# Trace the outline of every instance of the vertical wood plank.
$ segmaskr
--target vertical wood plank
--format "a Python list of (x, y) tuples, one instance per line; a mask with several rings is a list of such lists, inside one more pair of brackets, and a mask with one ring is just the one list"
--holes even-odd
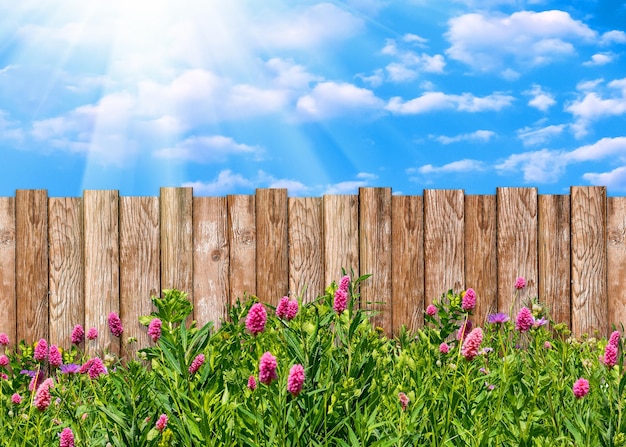
[(119, 202), (120, 224), (120, 313), (125, 329), (124, 338), (131, 337), (137, 338), (137, 342), (128, 347), (128, 354), (132, 356), (138, 349), (151, 345), (151, 340), (147, 333), (147, 328), (139, 323), (138, 318), (144, 315), (148, 315), (154, 310), (150, 297), (160, 295), (160, 256), (159, 239), (160, 235), (159, 218), (159, 197), (121, 197)]
[(423, 213), (423, 196), (392, 196), (391, 200), (392, 210), (392, 248), (391, 252), (392, 266), (392, 296), (393, 328), (395, 335), (403, 325), (412, 332), (424, 326), (424, 284)]
[(41, 338), (48, 338), (49, 334), (48, 319), (49, 308), (48, 283), (48, 239), (47, 190), (17, 190), (15, 202), (16, 224), (16, 288), (17, 310), (17, 339), (23, 339), (28, 343), (34, 342)]
[(372, 324), (383, 327), (389, 337), (393, 332), (392, 285), (391, 275), (392, 271), (392, 264), (391, 255), (392, 251), (391, 188), (359, 188), (359, 231), (360, 263), (362, 271), (373, 275), (361, 285), (361, 306), (379, 312), (372, 319)]
[(424, 190), (424, 232), (425, 282), (425, 306), (440, 298), (442, 294), (452, 289), (456, 292), (462, 291), (465, 286), (464, 268), (464, 194), (462, 190)]
[(571, 272), (572, 282), (572, 330), (575, 335), (590, 333), (596, 328), (602, 335), (607, 335), (608, 327), (608, 313), (606, 249), (606, 187), (571, 187), (571, 244), (572, 268)]
[(192, 208), (193, 204), (192, 195), (192, 188), (179, 188), (165, 187), (160, 189), (160, 228), (161, 234), (160, 238), (161, 250), (161, 289), (177, 289), (188, 294), (189, 299), (193, 302), (193, 247)]
[(257, 294), (262, 301), (273, 305), (277, 304), (280, 298), (288, 293), (288, 218), (287, 189), (256, 189), (256, 196), (257, 263), (256, 268), (257, 278), (256, 282)]
[[(521, 307), (528, 304), (528, 300), (537, 296), (538, 259), (537, 250), (537, 188), (510, 188), (497, 188), (497, 243), (498, 265), (498, 305), (499, 311), (512, 314), (511, 319), (515, 316)], [(518, 292), (514, 287), (515, 282), (518, 277), (525, 277), (527, 285), (525, 289)]]
[(607, 285), (609, 325), (609, 331), (614, 327), (621, 330), (622, 325), (626, 326), (626, 197), (607, 197), (607, 275), (608, 281)]
[(256, 295), (256, 247), (257, 243), (256, 230), (256, 197), (252, 195), (228, 195), (227, 204), (230, 255), (229, 264), (229, 295), (231, 304), (243, 298), (245, 294)]
[(322, 199), (323, 245), (324, 287), (330, 285), (333, 280), (338, 282), (341, 278), (342, 267), (349, 275), (352, 270), (356, 278), (360, 276), (359, 252), (359, 200), (357, 195), (324, 195)]
[[(120, 354), (120, 340), (112, 336), (108, 326), (108, 317), (111, 312), (120, 313), (119, 300), (119, 195), (117, 190), (85, 190), (83, 198), (84, 227), (85, 297), (85, 328), (96, 327), (99, 333), (98, 344), (98, 349)], [(87, 352), (93, 355), (96, 351), (96, 347), (92, 344), (87, 344)]]
[(496, 244), (496, 197), (492, 195), (470, 195), (465, 197), (465, 275), (466, 287), (474, 289), (477, 295), (477, 301), (474, 316), (475, 323), (483, 325), (488, 314), (497, 312), (497, 267)]
[(49, 316), (50, 334), (50, 342), (67, 349), (71, 346), (71, 331), (76, 324), (84, 325), (84, 312), (83, 229), (82, 200), (78, 198), (49, 198), (48, 203), (49, 237), (49, 283), (50, 293), (49, 300), (50, 312)]
[(303, 302), (311, 302), (324, 291), (325, 286), (323, 282), (322, 233), (321, 198), (288, 198), (288, 204), (289, 276), (289, 291), (294, 296), (300, 296), (304, 290)]
[(6, 333), (9, 337), (12, 345), (17, 347), (16, 330), (17, 317), (16, 302), (16, 238), (15, 215), (15, 199), (12, 197), (2, 197), (0, 200), (0, 264), (3, 268), (0, 268), (0, 333)]
[(565, 323), (571, 328), (570, 286), (570, 195), (539, 195), (538, 200), (538, 224), (539, 232), (538, 236), (539, 258), (539, 281), (538, 294), (540, 302), (546, 305), (550, 315), (556, 323)]
[(194, 299), (195, 317), (199, 326), (203, 326), (209, 322), (213, 322), (215, 328), (219, 328), (222, 322), (226, 317), (226, 310), (229, 303), (229, 255), (227, 201), (227, 197), (194, 197), (193, 202), (194, 264)]

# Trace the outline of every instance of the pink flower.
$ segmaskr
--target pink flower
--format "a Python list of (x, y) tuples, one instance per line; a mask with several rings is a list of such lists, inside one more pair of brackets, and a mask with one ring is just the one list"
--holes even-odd
[(87, 373), (92, 380), (97, 379), (100, 375), (107, 374), (107, 370), (102, 360), (98, 357), (94, 357), (81, 366), (79, 373), (83, 374)]
[(165, 414), (161, 414), (159, 418), (155, 424), (155, 428), (160, 432), (163, 432), (167, 425), (168, 419), (166, 415)]
[(280, 300), (276, 310), (276, 315), (280, 318), (284, 319), (288, 321), (292, 320), (297, 315), (298, 309), (298, 303), (296, 299), (290, 300), (286, 295)]
[(259, 303), (254, 303), (251, 307), (246, 318), (246, 327), (250, 333), (254, 336), (264, 331), (267, 320), (267, 313), (263, 304)]
[(305, 378), (304, 367), (300, 364), (294, 364), (290, 370), (288, 378), (287, 387), (287, 391), (295, 397), (301, 392), (304, 382)]
[(154, 342), (157, 342), (161, 336), (162, 322), (159, 318), (155, 318), (150, 321), (148, 328), (148, 334)]
[(552, 345), (549, 341), (545, 341), (543, 347), (544, 345), (544, 349), (548, 349), (546, 350), (552, 349)]
[(426, 314), (430, 316), (432, 316), (436, 315), (437, 311), (437, 307), (432, 304), (431, 304), (427, 306), (426, 310)]
[(268, 351), (263, 354), (260, 359), (259, 368), (259, 381), (267, 385), (271, 384), (273, 380), (277, 379), (277, 371), (276, 373), (277, 363), (276, 358)]
[(87, 333), (87, 339), (90, 340), (95, 340), (98, 336), (98, 330), (94, 327), (93, 327), (89, 329)]
[(472, 288), (468, 288), (463, 296), (462, 301), (462, 309), (466, 311), (472, 310), (475, 308), (476, 302), (476, 296), (475, 292)]
[(448, 353), (450, 348), (448, 344), (444, 342), (442, 342), (439, 346), (439, 352), (443, 354), (447, 354)]
[(252, 391), (254, 391), (257, 387), (257, 383), (255, 377), (252, 375), (250, 375), (248, 380), (247, 387)]
[(9, 365), (9, 360), (8, 356), (3, 354), (4, 355), (0, 355), (0, 366), (5, 367)]
[(481, 328), (477, 327), (470, 332), (463, 343), (461, 350), (461, 354), (468, 360), (472, 360), (478, 353), (481, 344), (483, 339), (483, 333)]
[(526, 286), (526, 280), (522, 277), (518, 277), (516, 280), (514, 285), (515, 289), (520, 290), (525, 288)]
[(346, 275), (342, 277), (342, 278), (340, 281), (339, 288), (346, 291), (347, 292), (349, 291), (349, 287), (351, 282), (351, 280), (350, 276)]
[(51, 402), (51, 396), (49, 390), (53, 385), (53, 379), (49, 378), (44, 380), (41, 384), (37, 389), (34, 399), (33, 404), (39, 411), (43, 411), (48, 408)]
[(64, 428), (61, 433), (60, 436), (60, 442), (59, 447), (74, 447), (74, 435), (71, 429), (69, 428)]
[(619, 343), (621, 338), (621, 335), (619, 331), (613, 331), (610, 336), (609, 339), (608, 343), (617, 347), (619, 347)]
[(18, 405), (21, 403), (22, 399), (21, 395), (17, 393), (14, 393), (11, 398), (12, 403), (16, 405)]
[(123, 328), (121, 320), (118, 314), (114, 312), (111, 312), (108, 317), (108, 322), (110, 330), (113, 336), (117, 337), (121, 336), (123, 332)]
[(293, 299), (288, 302), (286, 318), (289, 321), (295, 318), (298, 312), (299, 308), (298, 301), (295, 299)]
[(8, 375), (4, 373), (0, 373), (0, 378), (4, 380), (8, 380)]
[(43, 338), (38, 341), (34, 350), (34, 354), (33, 356), (36, 361), (41, 362), (45, 360), (47, 358), (48, 354), (48, 345), (45, 339), (44, 340)]
[(615, 366), (617, 362), (618, 352), (618, 346), (609, 343), (605, 348), (603, 362), (607, 367), (611, 367)]
[(588, 380), (587, 380), (583, 378), (579, 378), (574, 384), (572, 389), (574, 394), (577, 399), (579, 399), (587, 395), (590, 389), (589, 383)]
[(79, 324), (73, 328), (71, 335), (71, 343), (77, 345), (81, 343), (83, 341), (84, 337), (84, 331), (83, 327)]
[(0, 345), (4, 346), (8, 346), (10, 343), (10, 341), (8, 335), (5, 333), (0, 333)]
[(205, 357), (204, 354), (200, 353), (194, 359), (188, 369), (189, 374), (194, 374), (198, 371), (205, 361)]
[(464, 340), (465, 336), (472, 330), (473, 325), (471, 321), (467, 319), (461, 326), (457, 332), (457, 334), (456, 339), (460, 341)]
[(334, 299), (333, 308), (336, 313), (340, 314), (344, 312), (347, 306), (347, 291), (339, 287), (335, 292)]
[(43, 371), (39, 370), (37, 373), (33, 372), (32, 377), (31, 375), (32, 378), (29, 384), (29, 391), (33, 391), (36, 390), (45, 377)]
[(49, 355), (48, 360), (50, 365), (54, 367), (59, 367), (62, 363), (62, 356), (60, 351), (57, 345), (51, 345), (49, 351)]
[(516, 329), (521, 332), (527, 332), (533, 326), (534, 322), (534, 318), (532, 314), (531, 310), (524, 306), (519, 312), (516, 318)]
[(398, 392), (398, 398), (400, 403), (402, 407), (402, 410), (405, 411), (410, 401), (408, 397), (404, 392), (400, 392), (399, 394)]

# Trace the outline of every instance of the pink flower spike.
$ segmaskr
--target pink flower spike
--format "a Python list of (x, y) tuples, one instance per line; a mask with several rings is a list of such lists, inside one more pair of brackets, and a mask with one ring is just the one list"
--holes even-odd
[(458, 329), (456, 339), (462, 342), (467, 335), (472, 329), (473, 325), (471, 321), (467, 320), (468, 321), (463, 322), (460, 328)]
[(163, 414), (161, 414), (159, 418), (155, 424), (155, 428), (160, 432), (163, 432), (167, 425), (168, 420), (167, 415)]
[(4, 355), (0, 355), (0, 366), (5, 367), (9, 365), (9, 360), (8, 356), (3, 354)]
[(4, 346), (8, 346), (10, 343), (10, 341), (8, 335), (5, 333), (0, 333), (0, 345)]
[(51, 402), (51, 397), (49, 389), (53, 386), (53, 379), (49, 378), (42, 382), (40, 386), (38, 387), (33, 401), (33, 405), (40, 411), (46, 410), (49, 406)]
[(408, 397), (404, 392), (401, 392), (398, 394), (398, 398), (401, 405), (403, 411), (405, 411), (407, 408), (410, 401)]
[(54, 367), (59, 367), (62, 363), (62, 356), (60, 351), (57, 345), (51, 345), (49, 351), (49, 355), (48, 360), (50, 365)]
[(255, 377), (252, 375), (250, 375), (248, 381), (247, 386), (250, 391), (254, 391), (257, 387), (257, 383)]
[(34, 350), (33, 358), (37, 361), (40, 362), (44, 361), (47, 358), (48, 354), (48, 345), (45, 339), (44, 340), (43, 338), (38, 341)]
[(22, 399), (21, 395), (17, 393), (14, 393), (11, 398), (12, 403), (16, 405), (18, 405), (21, 403)]
[(259, 368), (259, 381), (269, 386), (273, 380), (277, 379), (277, 361), (275, 357), (268, 351), (263, 354), (260, 359)]
[(442, 342), (439, 346), (439, 352), (443, 354), (447, 354), (448, 353), (450, 348), (448, 344), (444, 342)]
[(462, 309), (466, 311), (472, 310), (475, 308), (476, 302), (476, 296), (475, 292), (472, 288), (468, 288), (465, 293), (462, 299)]
[(293, 299), (288, 302), (286, 316), (286, 320), (290, 321), (295, 318), (297, 314), (299, 309), (299, 305), (297, 299)]
[(155, 343), (158, 341), (161, 336), (162, 324), (161, 320), (159, 318), (155, 318), (150, 321), (148, 328), (148, 334)]
[(619, 343), (621, 338), (621, 336), (620, 332), (616, 330), (611, 333), (608, 343), (617, 347), (619, 347)]
[(123, 332), (123, 328), (121, 320), (118, 314), (114, 312), (111, 312), (108, 317), (108, 322), (110, 330), (113, 336), (117, 337), (121, 336)]
[(81, 343), (83, 341), (84, 337), (84, 331), (83, 327), (79, 324), (73, 328), (71, 335), (71, 343), (77, 345)]
[(205, 361), (205, 357), (204, 354), (200, 353), (194, 359), (189, 367), (188, 372), (193, 375), (194, 374), (198, 371)]
[(283, 296), (280, 300), (277, 306), (275, 311), (276, 315), (277, 316), (282, 319), (286, 319), (288, 303), (289, 303), (289, 297), (287, 296)]
[(264, 331), (267, 320), (267, 313), (262, 303), (254, 303), (251, 307), (246, 318), (246, 327), (250, 333), (254, 336)]
[(351, 282), (351, 280), (350, 276), (346, 275), (342, 277), (342, 278), (340, 281), (339, 288), (347, 292), (349, 291), (349, 287)]
[(432, 304), (431, 304), (427, 306), (426, 310), (426, 314), (430, 316), (432, 316), (436, 315), (437, 311), (437, 307)]
[(481, 328), (477, 327), (470, 332), (467, 336), (462, 346), (461, 353), (468, 361), (471, 360), (478, 355), (478, 352), (483, 339), (483, 333)]
[(98, 338), (98, 332), (97, 328), (93, 327), (89, 329), (87, 333), (87, 339), (90, 340), (94, 340)]
[(334, 299), (333, 308), (335, 312), (339, 315), (345, 311), (347, 307), (347, 291), (339, 287), (335, 292)]
[(577, 399), (581, 399), (589, 393), (590, 388), (588, 380), (587, 380), (583, 378), (579, 378), (574, 384), (572, 389), (574, 395)]
[(515, 289), (520, 290), (525, 288), (526, 286), (526, 282), (525, 278), (521, 277), (518, 277), (516, 280), (514, 285)]
[(305, 378), (304, 367), (300, 364), (295, 364), (290, 370), (288, 378), (287, 387), (287, 391), (295, 397), (301, 392), (304, 382)]
[(516, 319), (516, 329), (520, 332), (527, 332), (533, 326), (534, 322), (534, 318), (531, 311), (527, 307), (523, 307), (519, 312)]
[(73, 447), (75, 446), (74, 442), (74, 435), (71, 429), (68, 427), (69, 428), (64, 428), (60, 435), (60, 442), (59, 447)]
[(607, 367), (612, 367), (617, 364), (618, 350), (617, 346), (609, 343), (605, 348), (603, 362)]

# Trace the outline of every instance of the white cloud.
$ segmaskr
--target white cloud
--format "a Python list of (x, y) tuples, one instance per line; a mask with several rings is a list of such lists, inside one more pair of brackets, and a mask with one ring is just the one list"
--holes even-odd
[(510, 15), (472, 13), (456, 17), (450, 20), (446, 37), (452, 46), (445, 52), (450, 58), (463, 62), (478, 71), (502, 71), (509, 63), (514, 63), (520, 67), (531, 66), (550, 63), (558, 58), (575, 53), (572, 41), (585, 40), (590, 41), (596, 37), (596, 33), (583, 23), (573, 19), (567, 12), (553, 10), (540, 12), (526, 11), (516, 12)]
[(198, 181), (185, 183), (181, 186), (188, 187), (192, 187), (195, 195), (219, 195), (229, 193), (241, 188), (250, 189), (255, 187), (254, 182), (245, 178), (239, 174), (235, 174), (230, 170), (222, 170), (214, 180), (210, 182), (204, 182)]
[(14, 70), (18, 68), (18, 66), (14, 64), (10, 64), (0, 69), (0, 75), (6, 74), (7, 73), (12, 70)]
[(418, 35), (411, 33), (406, 33), (402, 38), (403, 41), (409, 43), (413, 44), (420, 47), (425, 47), (427, 42), (429, 40)]
[(591, 56), (591, 60), (583, 63), (584, 66), (598, 66), (605, 65), (612, 62), (615, 57), (614, 53), (606, 52), (604, 53), (597, 53)]
[(532, 99), (527, 104), (536, 108), (541, 111), (545, 112), (552, 106), (556, 104), (553, 95), (543, 90), (541, 86), (537, 84), (533, 84), (531, 89), (523, 92), (525, 95), (532, 96)]
[(440, 110), (452, 109), (453, 110), (470, 112), (493, 111), (498, 111), (510, 105), (516, 99), (511, 96), (497, 92), (484, 97), (478, 97), (468, 93), (464, 93), (460, 95), (451, 95), (440, 92), (426, 92), (420, 96), (409, 101), (405, 101), (399, 97), (392, 97), (386, 107), (387, 110), (396, 114), (417, 114)]
[(592, 144), (582, 146), (566, 154), (566, 159), (570, 162), (582, 162), (598, 160), (609, 157), (614, 157), (618, 156), (621, 158), (626, 157), (626, 137), (616, 137), (612, 138), (603, 138)]
[(615, 191), (626, 191), (626, 166), (621, 166), (611, 171), (602, 173), (594, 173), (592, 172), (583, 174), (583, 179), (587, 180), (590, 184), (595, 185), (605, 186), (609, 189)]
[(233, 155), (243, 155), (247, 154), (259, 156), (260, 147), (238, 143), (231, 138), (219, 135), (211, 136), (197, 136), (191, 137), (179, 142), (173, 147), (160, 149), (154, 152), (155, 157), (178, 160), (191, 161), (202, 163), (223, 162)]
[(496, 134), (495, 132), (487, 130), (478, 130), (473, 132), (457, 135), (453, 137), (445, 136), (444, 135), (438, 136), (429, 136), (433, 139), (445, 145), (453, 143), (461, 142), (465, 141), (474, 142), (489, 142)]
[(518, 130), (518, 138), (523, 141), (524, 146), (528, 146), (545, 144), (552, 138), (561, 134), (567, 125), (562, 124), (560, 125), (551, 125), (541, 128), (537, 128), (525, 127)]
[(19, 122), (10, 119), (7, 112), (0, 109), (0, 139), (6, 140), (19, 141), (23, 141), (25, 134), (21, 127)]
[(614, 43), (626, 43), (626, 32), (617, 30), (613, 30), (608, 32), (603, 33), (601, 39), (601, 44), (608, 45)]
[(314, 75), (308, 72), (304, 66), (296, 64), (292, 61), (275, 57), (266, 62), (266, 66), (275, 74), (275, 76), (272, 82), (279, 87), (289, 89), (308, 89), (312, 82), (318, 82), (323, 80), (322, 77)]
[(384, 103), (380, 98), (376, 97), (371, 90), (357, 87), (352, 84), (341, 82), (339, 83), (330, 81), (317, 84), (310, 93), (298, 99), (296, 107), (297, 111), (302, 118), (307, 119), (323, 119), (336, 117), (347, 114), (359, 114), (382, 110)]
[[(441, 54), (430, 55), (426, 53), (419, 54), (411, 50), (403, 49), (398, 47), (396, 40), (387, 38), (385, 47), (381, 51), (382, 54), (393, 56), (396, 60), (388, 64), (385, 68), (388, 79), (394, 82), (403, 82), (410, 81), (418, 77), (420, 73), (443, 73), (446, 63), (444, 58)], [(413, 34), (406, 34), (402, 39), (403, 42), (422, 47), (425, 46), (426, 39)]]
[(439, 166), (435, 166), (428, 164), (419, 167), (416, 171), (422, 174), (443, 174), (460, 172), (479, 171), (484, 170), (484, 164), (482, 161), (470, 159), (463, 159)]
[(377, 69), (370, 75), (366, 75), (362, 73), (357, 74), (354, 78), (360, 79), (366, 84), (367, 84), (374, 88), (378, 87), (383, 84), (384, 78), (384, 73), (382, 69)]
[(329, 185), (328, 185), (323, 193), (328, 195), (333, 194), (354, 194), (358, 193), (359, 188), (368, 186), (367, 181), (363, 180), (353, 180), (351, 181), (344, 181)]

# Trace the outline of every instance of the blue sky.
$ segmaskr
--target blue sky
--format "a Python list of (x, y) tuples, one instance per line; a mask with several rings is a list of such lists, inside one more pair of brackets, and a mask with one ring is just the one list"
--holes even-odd
[(46, 188), (51, 196), (81, 196), (84, 189), (118, 189), (122, 195), (157, 195), (160, 186), (193, 186), (195, 195), (249, 194), (256, 188), (287, 187), (291, 196), (356, 193), (360, 186), (386, 186), (398, 194), (420, 195), (425, 188), (463, 188), (467, 194), (494, 194), (497, 186), (535, 186), (542, 193), (567, 193), (571, 185), (607, 185), (609, 196), (626, 194), (626, 7), (621, 0), (401, 0), (294, 1), (280, 0), (46, 0), (0, 1), (0, 146), (3, 161), (0, 196), (11, 196), (18, 188)]

